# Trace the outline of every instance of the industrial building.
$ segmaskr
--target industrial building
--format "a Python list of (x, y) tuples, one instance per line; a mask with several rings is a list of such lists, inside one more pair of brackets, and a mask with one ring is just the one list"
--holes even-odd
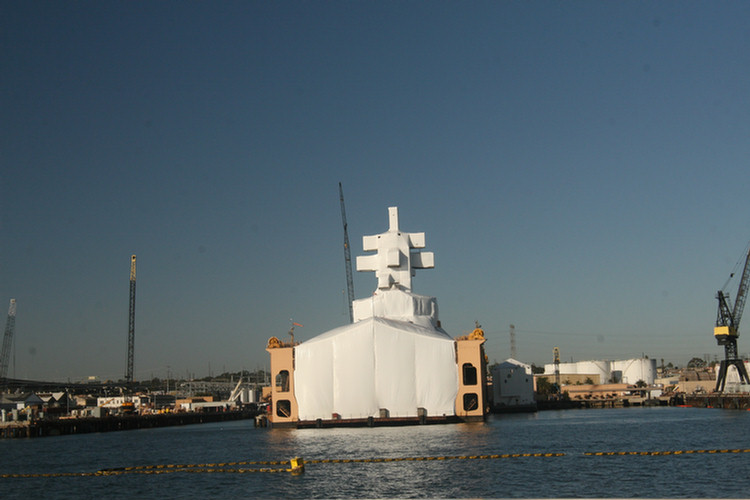
[(493, 403), (492, 408), (493, 412), (534, 411), (538, 408), (534, 397), (534, 380), (531, 366), (512, 359), (508, 359), (491, 367)]

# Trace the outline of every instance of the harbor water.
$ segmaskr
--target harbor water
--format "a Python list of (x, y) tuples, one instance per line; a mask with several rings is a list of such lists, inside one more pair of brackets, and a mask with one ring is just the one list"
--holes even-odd
[[(493, 415), (485, 423), (396, 427), (312, 429), (277, 429), (254, 427), (252, 420), (128, 431), (0, 441), (0, 475), (25, 474), (33, 477), (2, 477), (0, 483), (3, 498), (26, 498), (42, 491), (47, 498), (449, 498), (569, 497), (748, 498), (750, 494), (747, 472), (750, 468), (750, 411), (664, 407), (614, 409), (546, 411), (533, 414)], [(247, 473), (177, 471), (160, 474), (141, 474), (42, 476), (57, 473), (90, 473), (105, 469), (155, 465), (216, 464), (229, 462), (286, 460), (297, 456), (308, 462), (303, 474), (257, 472)], [(527, 454), (565, 454), (561, 455), (409, 461), (336, 463), (308, 463), (319, 460)], [(643, 452), (729, 449), (749, 452), (623, 455), (588, 455), (597, 452)]]

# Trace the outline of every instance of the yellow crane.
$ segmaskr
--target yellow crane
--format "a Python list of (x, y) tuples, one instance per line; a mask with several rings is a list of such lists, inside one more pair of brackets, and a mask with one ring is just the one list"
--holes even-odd
[(750, 383), (750, 378), (744, 365), (744, 361), (739, 358), (737, 350), (737, 339), (739, 335), (739, 327), (750, 283), (750, 251), (748, 251), (733, 308), (731, 307), (729, 296), (722, 290), (717, 291), (718, 307), (717, 317), (714, 331), (714, 335), (719, 345), (723, 345), (725, 349), (725, 358), (721, 362), (715, 390), (717, 392), (723, 392), (725, 385), (727, 373), (729, 366), (736, 366), (740, 379), (740, 383), (746, 384)]

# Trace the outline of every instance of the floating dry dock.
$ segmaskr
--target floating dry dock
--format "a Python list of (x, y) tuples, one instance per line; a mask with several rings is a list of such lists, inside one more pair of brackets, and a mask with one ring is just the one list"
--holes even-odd
[(441, 328), (436, 297), (417, 294), (412, 289), (412, 279), (417, 269), (434, 268), (434, 254), (423, 250), (426, 245), (424, 233), (410, 233), (399, 229), (398, 207), (389, 207), (389, 230), (383, 233), (363, 237), (363, 251), (372, 253), (357, 257), (357, 271), (375, 272), (378, 287), (370, 296), (352, 301), (352, 323), (330, 330), (303, 342), (283, 342), (274, 336), (268, 340), (268, 348), (273, 383), (268, 394), (272, 399), (268, 425), (280, 427), (310, 427), (400, 425), (483, 420), (489, 407), (484, 349), (485, 334), (478, 323), (470, 334), (454, 338)]
[(458, 423), (464, 420), (455, 416), (420, 416), (422, 417), (382, 418), (373, 417), (346, 419), (323, 419), (299, 421), (295, 423), (295, 428), (319, 428), (342, 427), (371, 427), (394, 426), (419, 425)]

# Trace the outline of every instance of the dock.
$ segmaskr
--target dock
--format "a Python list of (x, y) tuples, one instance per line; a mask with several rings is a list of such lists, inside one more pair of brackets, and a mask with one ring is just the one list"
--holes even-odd
[(750, 410), (750, 394), (709, 394), (707, 395), (685, 395), (677, 406), (683, 406), (703, 408), (734, 409), (739, 410)]
[(161, 414), (110, 416), (99, 418), (69, 418), (47, 419), (27, 421), (16, 421), (0, 423), (0, 438), (27, 438), (98, 432), (106, 432), (198, 424), (255, 418), (257, 412), (243, 411), (225, 411), (221, 412), (178, 412)]

